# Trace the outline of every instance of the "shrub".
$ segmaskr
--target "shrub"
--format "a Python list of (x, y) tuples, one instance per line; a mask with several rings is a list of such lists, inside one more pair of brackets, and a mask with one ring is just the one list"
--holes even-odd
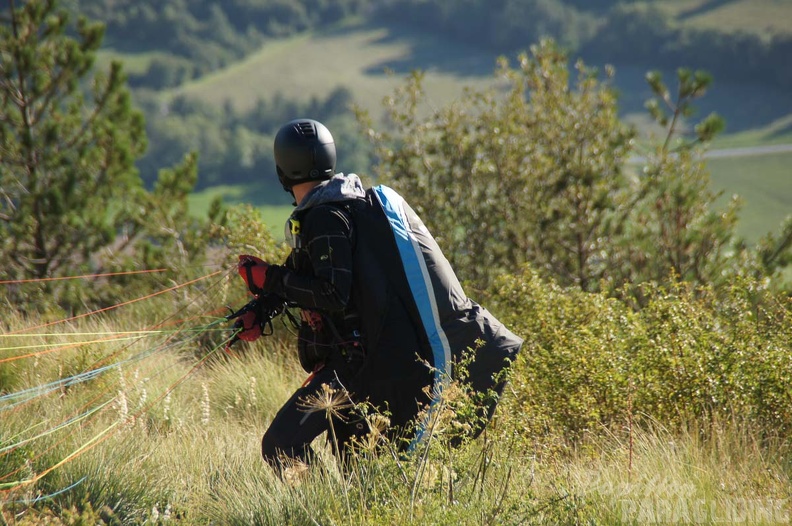
[(671, 426), (698, 421), (705, 424), (739, 415), (771, 435), (792, 431), (792, 395), (788, 382), (792, 369), (787, 350), (792, 346), (792, 302), (785, 296), (769, 292), (762, 283), (743, 278), (717, 294), (709, 289), (678, 283), (664, 287), (645, 285), (646, 307), (637, 312), (621, 301), (598, 294), (562, 289), (555, 284), (542, 282), (532, 270), (525, 270), (520, 274), (502, 279), (495, 305), (504, 321), (526, 340), (510, 387), (515, 395), (510, 412), (520, 414), (532, 434), (549, 429), (573, 437), (605, 427), (614, 430), (628, 423), (655, 420)]

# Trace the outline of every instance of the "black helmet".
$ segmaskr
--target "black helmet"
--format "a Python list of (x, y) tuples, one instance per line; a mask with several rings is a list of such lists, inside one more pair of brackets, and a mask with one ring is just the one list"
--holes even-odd
[(276, 135), (274, 142), (274, 154), (277, 173), (284, 190), (289, 191), (294, 185), (310, 181), (321, 181), (330, 179), (335, 174), (336, 150), (333, 138), (329, 130), (320, 122), (310, 119), (298, 119), (289, 122), (280, 128)]

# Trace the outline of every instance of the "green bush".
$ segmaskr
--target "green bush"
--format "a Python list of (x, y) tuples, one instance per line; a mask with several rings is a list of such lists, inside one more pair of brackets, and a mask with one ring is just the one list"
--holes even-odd
[(671, 426), (698, 421), (706, 425), (739, 415), (770, 435), (792, 431), (792, 391), (789, 386), (792, 365), (787, 354), (792, 346), (792, 303), (787, 297), (770, 293), (762, 284), (745, 279), (716, 294), (711, 290), (678, 283), (667, 287), (645, 285), (646, 307), (637, 312), (621, 301), (595, 294), (563, 289), (554, 284), (542, 282), (533, 271), (528, 271), (502, 279), (495, 305), (504, 321), (526, 340), (511, 385), (515, 396), (510, 411), (521, 415), (533, 434), (548, 428), (572, 437), (607, 428), (615, 431), (631, 422), (658, 421)]

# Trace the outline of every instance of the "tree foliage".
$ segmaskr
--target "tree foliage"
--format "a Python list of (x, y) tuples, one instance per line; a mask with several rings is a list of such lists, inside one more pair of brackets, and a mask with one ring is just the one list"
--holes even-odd
[[(163, 264), (172, 253), (166, 241), (184, 235), (186, 218), (186, 197), (195, 181), (195, 160), (190, 158), (183, 166), (164, 172), (153, 193), (145, 191), (134, 163), (146, 147), (143, 116), (133, 108), (121, 65), (114, 62), (107, 72), (92, 72), (93, 60), (103, 38), (103, 26), (80, 17), (72, 36), (69, 15), (52, 0), (37, 0), (9, 10), (10, 23), (0, 26), (0, 196), (0, 256), (4, 260), (3, 275), (10, 280), (41, 279), (121, 268), (140, 268), (141, 264)], [(33, 298), (20, 290), (8, 296), (14, 301), (53, 300), (67, 306), (101, 296), (82, 287), (52, 284), (35, 289), (44, 296)], [(139, 259), (140, 250), (158, 250), (159, 256)], [(136, 258), (124, 258), (124, 248), (136, 252)], [(160, 235), (162, 227), (170, 229), (167, 236)]]
[[(145, 147), (142, 115), (132, 110), (120, 64), (113, 64), (109, 72), (95, 77), (89, 93), (85, 93), (80, 80), (92, 68), (92, 54), (101, 44), (103, 26), (80, 20), (78, 26), (79, 42), (66, 35), (67, 14), (54, 10), (54, 2), (29, 2), (20, 9), (11, 11), (11, 24), (0, 27), (0, 42), (2, 46), (2, 120), (0, 134), (3, 154), (0, 169), (2, 192), (3, 259), (9, 263), (5, 269), (10, 276), (49, 277), (88, 262), (91, 255), (110, 242), (129, 211), (120, 197), (141, 191), (133, 162)], [(122, 204), (120, 208), (110, 209), (117, 202)]]
[[(694, 139), (681, 135), (692, 122), (694, 100), (705, 93), (711, 79), (704, 72), (678, 71), (678, 92), (674, 98), (657, 73), (647, 78), (657, 97), (647, 105), (666, 131), (640, 174), (628, 173), (627, 160), (634, 152), (634, 131), (619, 120), (617, 96), (606, 80), (601, 82), (596, 71), (578, 61), (572, 82), (566, 56), (553, 41), (544, 41), (519, 57), (516, 69), (501, 59), (499, 73), (505, 82), (505, 91), (468, 92), (460, 102), (430, 113), (422, 113), (421, 73), (416, 73), (386, 101), (393, 131), (369, 133), (378, 150), (380, 180), (403, 192), (425, 218), (463, 277), (486, 286), (496, 276), (530, 262), (546, 277), (593, 292), (604, 287), (615, 292), (626, 283), (658, 282), (680, 279), (700, 284), (723, 282), (738, 274), (767, 272), (736, 238), (737, 202), (718, 212), (701, 149), (724, 125), (721, 118), (713, 114), (693, 126)], [(775, 246), (784, 254), (790, 250), (779, 241)]]
[(788, 88), (792, 79), (792, 53), (792, 36), (784, 33), (757, 35), (744, 32), (707, 29), (679, 23), (667, 12), (649, 2), (629, 0), (460, 0), (454, 2), (417, 0), (391, 0), (379, 6), (374, 15), (435, 31), (499, 53), (517, 53), (543, 38), (552, 38), (571, 52), (583, 56), (589, 61), (627, 63), (643, 65), (650, 63), (656, 68), (673, 69), (684, 63), (713, 72), (721, 79), (748, 80)]
[(444, 108), (422, 121), (418, 111), (421, 94), (420, 75), (416, 75), (387, 102), (395, 131), (372, 135), (378, 147), (380, 162), (377, 172), (382, 181), (404, 193), (424, 217), (464, 278), (486, 283), (496, 274), (514, 269), (529, 261), (566, 283), (594, 289), (606, 269), (604, 254), (612, 243), (607, 229), (627, 195), (622, 165), (629, 152), (633, 132), (618, 120), (616, 98), (612, 90), (598, 80), (594, 72), (579, 62), (575, 82), (571, 83), (565, 55), (548, 40), (519, 57), (517, 70), (503, 60), (498, 74), (508, 83), (505, 97), (494, 91), (481, 93), (471, 92), (457, 105)]

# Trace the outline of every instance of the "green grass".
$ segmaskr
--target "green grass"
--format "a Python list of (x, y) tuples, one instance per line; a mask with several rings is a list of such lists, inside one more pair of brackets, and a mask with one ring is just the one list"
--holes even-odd
[(785, 153), (729, 158), (709, 159), (708, 164), (711, 171), (713, 188), (725, 191), (721, 202), (730, 198), (732, 194), (738, 194), (744, 201), (737, 230), (739, 234), (751, 241), (756, 241), (762, 236), (770, 232), (776, 233), (781, 222), (792, 213), (792, 152)]
[(190, 215), (199, 218), (205, 218), (212, 202), (215, 198), (220, 197), (226, 206), (232, 206), (238, 204), (253, 204), (261, 215), (261, 219), (276, 239), (283, 239), (283, 226), (294, 208), (289, 204), (256, 206), (259, 200), (255, 192), (251, 192), (245, 186), (239, 185), (237, 186), (215, 186), (191, 194), (189, 198)]
[(746, 31), (765, 36), (775, 33), (780, 34), (787, 34), (792, 32), (792, 3), (786, 0), (660, 0), (651, 3), (658, 5), (672, 13), (683, 23), (697, 27), (727, 31)]

